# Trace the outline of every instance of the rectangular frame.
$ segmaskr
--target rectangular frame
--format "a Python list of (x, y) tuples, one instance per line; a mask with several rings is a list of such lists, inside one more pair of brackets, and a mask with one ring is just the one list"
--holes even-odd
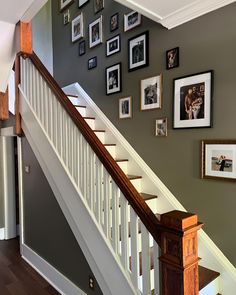
[(121, 92), (122, 88), (121, 73), (122, 68), (121, 67), (121, 63), (116, 63), (118, 64), (115, 64), (106, 68), (105, 74), (106, 82), (106, 95), (110, 95), (116, 93)]
[(141, 110), (143, 111), (155, 109), (160, 109), (162, 105), (163, 81), (163, 77), (161, 73), (160, 75), (159, 75), (141, 80), (140, 86), (141, 92)]
[(89, 25), (89, 47), (91, 48), (96, 46), (102, 43), (103, 42), (103, 38), (102, 25), (103, 19), (101, 15), (100, 17), (91, 23)]
[(71, 25), (72, 42), (75, 42), (80, 39), (84, 36), (84, 30), (83, 17), (83, 13), (80, 13), (79, 15), (72, 20)]
[(86, 52), (86, 43), (84, 39), (83, 41), (79, 42), (78, 50), (79, 52), (79, 56), (81, 56), (85, 54)]
[(78, 7), (81, 8), (82, 7), (90, 1), (88, 0), (78, 0)]
[(118, 29), (119, 27), (119, 14), (118, 12), (114, 14), (110, 17), (110, 32), (112, 32)]
[(179, 67), (179, 47), (177, 47), (166, 51), (166, 69), (168, 70), (173, 69), (177, 67)]
[(88, 60), (88, 70), (89, 70), (93, 69), (97, 67), (97, 56), (95, 56), (91, 58)]
[(124, 15), (124, 32), (126, 32), (140, 25), (141, 25), (141, 14), (136, 11), (133, 11), (129, 13)]
[(72, 4), (74, 1), (75, 0), (67, 0), (63, 1), (65, 0), (60, 0), (59, 4), (59, 8), (61, 12), (62, 11)]
[(130, 96), (128, 97), (120, 98), (119, 101), (119, 119), (123, 119), (132, 118), (132, 97)]
[(168, 130), (167, 118), (165, 117), (166, 118), (162, 118), (156, 119), (155, 130), (155, 136), (160, 137), (167, 137), (167, 128)]
[(106, 41), (106, 56), (110, 56), (116, 53), (120, 52), (121, 48), (121, 39), (120, 34), (117, 35), (111, 38)]
[(149, 32), (147, 31), (128, 39), (128, 68), (129, 72), (132, 71), (145, 67), (149, 65)]
[(182, 77), (174, 79), (173, 92), (173, 129), (188, 128), (212, 127), (212, 93), (213, 75), (213, 71), (208, 71), (204, 72)]
[(104, 0), (94, 0), (94, 10), (95, 14), (99, 12), (104, 9)]
[(70, 10), (69, 9), (63, 13), (63, 24), (65, 25), (69, 24), (70, 20)]
[(236, 181), (236, 140), (203, 140), (201, 143), (202, 153), (201, 174), (201, 178), (225, 180), (230, 181)]

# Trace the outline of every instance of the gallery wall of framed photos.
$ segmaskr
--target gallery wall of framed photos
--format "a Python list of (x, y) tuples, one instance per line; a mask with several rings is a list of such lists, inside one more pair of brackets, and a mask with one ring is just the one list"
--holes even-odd
[[(234, 37), (236, 7), (235, 3), (170, 30), (142, 16), (138, 16), (129, 9), (112, 0), (104, 0), (104, 8), (95, 9), (93, 0), (89, 0), (80, 7), (77, 0), (60, 13), (57, 5), (53, 3), (54, 76), (62, 87), (78, 81), (102, 110), (173, 193), (188, 210), (196, 212), (207, 221), (208, 230), (221, 245), (223, 250), (236, 266), (236, 259), (232, 246), (227, 241), (225, 232), (215, 230), (216, 214), (212, 210), (212, 201), (204, 202), (214, 198), (214, 210), (226, 216), (231, 209), (232, 203), (236, 206), (235, 183), (221, 180), (220, 176), (216, 179), (202, 178), (201, 161), (202, 157), (201, 142), (205, 140), (232, 140), (236, 138), (235, 131), (235, 70), (233, 54), (236, 50), (236, 45), (230, 42)], [(63, 12), (70, 8), (70, 17), (71, 21), (82, 12), (84, 21), (84, 37), (73, 43), (71, 39), (71, 24), (63, 25)], [(96, 21), (102, 16), (102, 41), (95, 46), (90, 47), (89, 25)], [(133, 48), (135, 40), (148, 41), (148, 49), (142, 57), (141, 62), (131, 58), (129, 48)], [(114, 88), (110, 89), (108, 78), (114, 74), (112, 67), (120, 64), (113, 70), (120, 74), (121, 88), (116, 82)], [(88, 60), (97, 57), (97, 66), (88, 71)], [(226, 201), (225, 208), (221, 207), (222, 197), (226, 191), (231, 204)], [(149, 96), (155, 85), (161, 85), (161, 89), (157, 87), (154, 101)], [(195, 96), (196, 100), (194, 107), (188, 105), (189, 95)], [(231, 214), (231, 222), (224, 220), (224, 228), (232, 228), (233, 218)], [(139, 136), (134, 136), (135, 130), (139, 130)], [(79, 43), (85, 41), (80, 45), (81, 55), (79, 55)]]

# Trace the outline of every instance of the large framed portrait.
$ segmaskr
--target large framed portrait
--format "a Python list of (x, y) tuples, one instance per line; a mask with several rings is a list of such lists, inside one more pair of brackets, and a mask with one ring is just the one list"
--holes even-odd
[(149, 110), (154, 109), (161, 108), (162, 102), (162, 74), (160, 74), (160, 75), (141, 80), (141, 110)]
[(78, 0), (78, 7), (80, 8), (86, 4), (86, 2), (87, 4), (89, 0)]
[(74, 2), (74, 0), (60, 0), (59, 5), (60, 11), (62, 11)]
[(101, 15), (100, 17), (90, 24), (89, 25), (89, 47), (91, 48), (96, 46), (102, 43), (103, 41), (102, 25), (103, 19)]
[(78, 40), (84, 36), (84, 30), (83, 19), (83, 15), (81, 12), (77, 17), (73, 19), (71, 24), (72, 26), (72, 42), (74, 42)]
[(206, 140), (202, 142), (202, 167), (201, 174), (202, 178), (205, 178), (223, 180), (236, 181), (236, 140)]
[(131, 118), (132, 116), (132, 97), (130, 96), (131, 97), (120, 98), (119, 101), (119, 119), (124, 119)]
[(120, 35), (116, 35), (118, 36), (115, 36), (107, 40), (106, 45), (106, 56), (110, 56), (116, 53), (120, 52), (120, 39), (121, 41)]
[(104, 10), (104, 0), (94, 0), (94, 12), (97, 13), (101, 11), (103, 8)]
[(149, 65), (149, 32), (147, 31), (145, 32), (140, 34), (136, 36), (129, 39), (128, 42), (128, 59), (129, 57), (128, 65), (128, 69), (129, 71), (133, 71)]
[(133, 11), (128, 14), (124, 15), (124, 30), (125, 32), (130, 30), (141, 24), (141, 14), (135, 11)]
[(121, 92), (121, 63), (117, 63), (119, 64), (116, 64), (106, 68), (106, 94), (109, 95), (116, 93)]
[(212, 87), (213, 71), (206, 71), (208, 72), (199, 73), (189, 76), (174, 79), (174, 92), (173, 115), (173, 128), (187, 128), (208, 127), (212, 127)]

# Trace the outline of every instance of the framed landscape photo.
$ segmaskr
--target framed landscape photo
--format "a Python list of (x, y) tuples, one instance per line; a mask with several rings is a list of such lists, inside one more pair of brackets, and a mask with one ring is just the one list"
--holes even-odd
[(173, 128), (189, 128), (208, 127), (212, 127), (212, 87), (213, 71), (206, 71), (208, 72), (199, 73), (188, 76), (178, 78), (174, 79), (174, 92), (173, 115)]
[(166, 69), (169, 70), (175, 68), (179, 66), (179, 47), (177, 47), (172, 49), (171, 49), (167, 51), (166, 52)]
[(162, 102), (162, 74), (160, 74), (160, 75), (141, 80), (141, 111), (161, 108)]
[(107, 40), (106, 45), (106, 56), (109, 56), (114, 54), (120, 52), (120, 39), (121, 41), (120, 35), (118, 35), (116, 36), (111, 38)]
[(161, 118), (156, 120), (155, 136), (160, 137), (166, 137), (167, 135), (167, 118)]
[(81, 56), (85, 54), (86, 52), (86, 45), (85, 40), (84, 40), (80, 42), (79, 45), (79, 56)]
[(63, 13), (63, 24), (66, 25), (70, 22), (70, 10), (68, 9), (67, 11)]
[(130, 30), (140, 25), (141, 25), (141, 14), (135, 11), (133, 11), (125, 15), (124, 16), (124, 30), (125, 32)]
[(62, 11), (74, 2), (74, 0), (60, 0), (59, 5), (60, 11)]
[(106, 68), (106, 94), (109, 95), (116, 93), (121, 92), (121, 63), (117, 63), (119, 64), (116, 64)]
[(129, 71), (133, 71), (149, 65), (149, 32), (147, 31), (145, 32), (140, 34), (136, 36), (129, 39), (128, 42), (128, 69)]
[(113, 14), (110, 18), (110, 32), (112, 32), (118, 29), (119, 27), (119, 13), (117, 13)]
[(78, 7), (80, 8), (86, 4), (86, 2), (87, 4), (89, 0), (78, 0)]
[(102, 43), (103, 42), (102, 25), (102, 20), (103, 22), (102, 16), (100, 17), (90, 24), (89, 25), (89, 47), (91, 48), (96, 46)]
[(130, 96), (131, 97), (120, 98), (119, 101), (119, 119), (124, 119), (131, 118), (132, 116), (132, 97)]
[(97, 57), (96, 56), (91, 58), (88, 60), (88, 70), (89, 70), (93, 69), (97, 67)]
[(202, 169), (201, 174), (202, 178), (236, 181), (236, 140), (206, 140), (202, 142)]
[(104, 0), (94, 0), (94, 10), (95, 14), (99, 12), (103, 9), (104, 9)]
[(72, 42), (74, 42), (78, 40), (84, 36), (83, 33), (84, 35), (83, 20), (83, 15), (81, 12), (77, 17), (73, 19), (71, 25), (72, 23)]

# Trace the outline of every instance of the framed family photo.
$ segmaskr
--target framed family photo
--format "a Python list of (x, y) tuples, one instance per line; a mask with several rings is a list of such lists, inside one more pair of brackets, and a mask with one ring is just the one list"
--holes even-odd
[(236, 181), (236, 140), (206, 140), (202, 142), (202, 169), (201, 174), (202, 178), (216, 179), (223, 180)]
[(160, 75), (141, 80), (141, 111), (161, 108), (162, 102), (162, 74), (160, 74)]
[(106, 45), (106, 56), (109, 56), (114, 54), (120, 52), (121, 48), (120, 47), (120, 39), (121, 41), (120, 35), (118, 35), (116, 36), (111, 38), (107, 40)]
[(178, 47), (171, 49), (166, 52), (166, 69), (169, 70), (175, 68), (179, 66), (179, 47)]
[(99, 12), (103, 9), (104, 9), (104, 0), (94, 0), (94, 10), (95, 14)]
[(60, 11), (62, 11), (74, 2), (74, 0), (60, 0), (59, 5)]
[(161, 118), (156, 120), (155, 136), (160, 137), (166, 137), (167, 135), (167, 118)]
[(102, 43), (103, 42), (102, 25), (102, 20), (103, 22), (102, 16), (100, 17), (90, 24), (89, 25), (89, 47), (91, 48), (96, 46)]
[(106, 68), (106, 94), (109, 95), (116, 93), (121, 92), (121, 63), (119, 63), (112, 66)]
[(91, 58), (88, 60), (88, 70), (89, 70), (93, 69), (97, 67), (97, 57), (96, 56)]
[(124, 15), (124, 30), (125, 32), (130, 30), (140, 25), (141, 25), (141, 14), (135, 11), (133, 11), (128, 14)]
[(68, 9), (67, 11), (63, 13), (63, 24), (65, 25), (69, 24), (70, 20), (70, 10)]
[(73, 19), (71, 25), (72, 23), (72, 42), (74, 42), (78, 40), (84, 36), (83, 19), (83, 15), (81, 12), (77, 17)]
[(86, 4), (86, 2), (87, 4), (89, 0), (78, 0), (78, 7), (80, 8)]
[(119, 27), (119, 13), (117, 13), (113, 14), (110, 18), (110, 32), (112, 32), (118, 29)]
[(173, 128), (187, 128), (208, 127), (212, 127), (212, 87), (213, 71), (206, 71), (208, 72), (199, 73), (188, 76), (178, 78), (174, 79), (174, 92), (173, 115)]
[(129, 39), (128, 42), (128, 60), (129, 58), (128, 65), (128, 69), (129, 71), (133, 71), (149, 65), (149, 32), (147, 31), (145, 32), (140, 34), (136, 36)]
[(131, 118), (132, 116), (132, 97), (127, 97), (123, 98), (120, 98), (119, 101), (119, 119), (124, 119)]
[(85, 40), (84, 40), (80, 42), (79, 45), (79, 56), (81, 56), (85, 54), (86, 52), (86, 45)]

